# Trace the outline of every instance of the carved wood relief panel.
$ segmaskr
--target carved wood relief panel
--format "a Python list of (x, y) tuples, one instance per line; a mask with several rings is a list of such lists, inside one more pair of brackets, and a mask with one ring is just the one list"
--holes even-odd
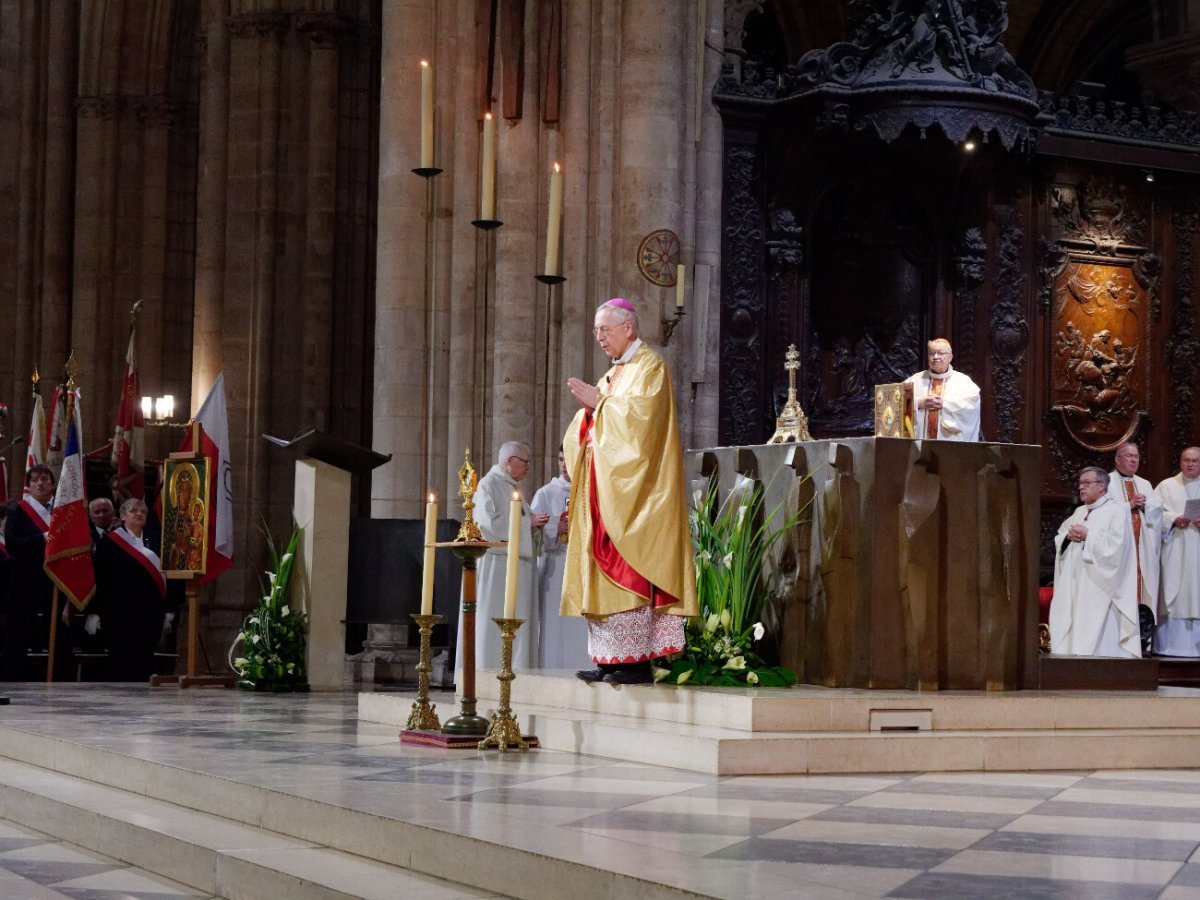
[(1089, 258), (1071, 257), (1055, 281), (1052, 310), (1051, 385), (1051, 408), (1070, 437), (1083, 448), (1104, 452), (1133, 437), (1145, 410), (1141, 408), (1146, 389), (1148, 330), (1148, 303), (1146, 290), (1136, 279), (1131, 261), (1096, 262)]

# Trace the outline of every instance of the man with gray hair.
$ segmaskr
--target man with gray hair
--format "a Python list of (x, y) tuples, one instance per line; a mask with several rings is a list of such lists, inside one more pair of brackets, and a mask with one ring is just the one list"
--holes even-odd
[[(501, 446), (496, 464), (479, 480), (473, 499), (475, 505), (474, 516), (485, 541), (508, 541), (511, 501), (521, 493), (519, 485), (530, 471), (531, 453), (529, 446), (523, 442), (507, 441)], [(541, 542), (541, 530), (549, 519), (545, 514), (531, 513), (522, 497), (516, 617), (526, 621), (517, 632), (513, 648), (513, 669), (518, 672), (533, 667), (539, 624), (536, 617), (537, 579), (536, 561)], [(499, 669), (501, 664), (501, 644), (499, 632), (492, 618), (503, 617), (506, 581), (507, 547), (489, 548), (480, 562), (478, 569), (476, 631), (476, 664), (479, 669)], [(457, 660), (461, 660), (462, 644), (462, 623), (460, 618)]]
[(1088, 466), (1079, 471), (1078, 489), (1081, 505), (1062, 523), (1055, 540), (1056, 552), (1054, 593), (1049, 615), (1052, 653), (1062, 655), (1141, 658), (1141, 644), (1137, 592), (1137, 565), (1128, 507), (1108, 495), (1109, 475), (1100, 467)]
[(1200, 519), (1194, 510), (1200, 500), (1200, 448), (1192, 446), (1181, 451), (1179, 473), (1159, 483), (1155, 491), (1163, 503), (1164, 540), (1161, 562), (1161, 587), (1158, 628), (1154, 640), (1154, 650), (1159, 656), (1200, 657)]
[(681, 442), (670, 373), (663, 358), (640, 340), (637, 315), (629, 301), (617, 297), (601, 305), (595, 314), (593, 335), (613, 365), (595, 386), (571, 377), (566, 385), (581, 407), (566, 433), (563, 450), (571, 477), (567, 555), (561, 605), (562, 615), (583, 615), (588, 624), (588, 653), (597, 667), (576, 672), (583, 681), (633, 685), (652, 681), (652, 661), (684, 650), (684, 618), (698, 614)]

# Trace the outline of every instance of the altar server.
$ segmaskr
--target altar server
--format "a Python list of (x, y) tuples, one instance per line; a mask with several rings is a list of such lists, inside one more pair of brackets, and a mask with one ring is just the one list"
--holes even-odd
[(556, 669), (575, 666), (584, 660), (587, 650), (587, 630), (585, 621), (579, 617), (559, 615), (569, 527), (567, 509), (571, 485), (562, 449), (557, 456), (559, 474), (536, 492), (531, 505), (532, 512), (548, 514), (549, 519), (545, 531), (542, 554), (538, 557), (538, 612), (539, 638), (537, 652), (537, 667), (544, 669)]
[(1200, 538), (1200, 519), (1186, 509), (1189, 500), (1200, 500), (1200, 448), (1188, 447), (1180, 455), (1180, 473), (1159, 483), (1156, 490), (1163, 503), (1164, 541), (1162, 550), (1159, 625), (1155, 635), (1154, 648), (1159, 655), (1189, 657), (1200, 657)]
[(1137, 568), (1128, 507), (1108, 496), (1108, 474), (1098, 467), (1086, 467), (1080, 471), (1078, 488), (1081, 505), (1064, 521), (1055, 538), (1056, 555), (1053, 599), (1049, 615), (1052, 652), (1061, 655), (1141, 658), (1139, 617), (1136, 600)]

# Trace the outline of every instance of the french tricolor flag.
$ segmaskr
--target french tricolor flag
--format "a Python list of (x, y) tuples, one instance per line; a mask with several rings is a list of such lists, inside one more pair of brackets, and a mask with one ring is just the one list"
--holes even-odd
[(83, 464), (81, 422), (78, 396), (76, 392), (73, 404), (68, 403), (63, 465), (56, 492), (46, 539), (44, 568), (48, 576), (79, 610), (83, 610), (95, 592), (95, 580), (91, 554), (91, 540)]

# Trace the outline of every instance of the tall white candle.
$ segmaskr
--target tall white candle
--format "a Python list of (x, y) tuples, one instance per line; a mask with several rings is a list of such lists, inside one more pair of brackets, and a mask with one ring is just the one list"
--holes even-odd
[(495, 220), (496, 137), (495, 122), (490, 112), (485, 115), (483, 123), (482, 140), (482, 153), (481, 170), (482, 174), (480, 219), (486, 221)]
[(433, 611), (434, 578), (435, 568), (435, 549), (433, 545), (436, 541), (437, 506), (436, 495), (431, 493), (428, 497), (426, 508), (422, 581), (421, 608), (421, 615), (431, 615)]
[(421, 168), (432, 168), (434, 164), (434, 94), (433, 71), (429, 61), (422, 59), (421, 64), (421, 122), (420, 135), (421, 139), (420, 164)]
[(683, 310), (685, 303), (685, 294), (686, 266), (682, 264), (677, 264), (677, 277), (675, 289), (675, 304), (677, 311)]
[(548, 210), (544, 274), (555, 276), (559, 275), (559, 251), (563, 204), (563, 175), (559, 163), (555, 162), (550, 182), (549, 210)]
[(516, 618), (516, 612), (522, 513), (520, 494), (515, 491), (510, 506), (505, 597), (504, 604), (504, 617), (509, 619)]

